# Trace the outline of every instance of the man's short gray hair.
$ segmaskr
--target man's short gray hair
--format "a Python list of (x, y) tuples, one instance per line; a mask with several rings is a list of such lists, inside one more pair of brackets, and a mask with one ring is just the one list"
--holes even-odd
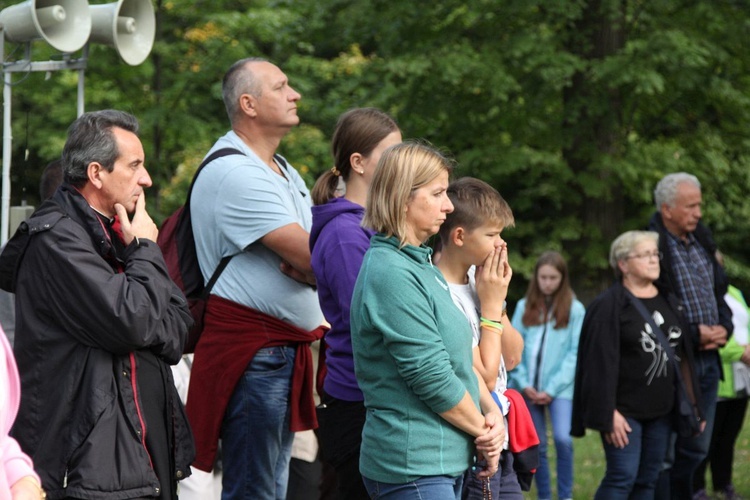
[(657, 211), (659, 211), (664, 203), (673, 208), (677, 196), (677, 192), (679, 184), (684, 183), (690, 183), (701, 190), (701, 184), (696, 176), (683, 172), (677, 172), (665, 176), (656, 186), (654, 192), (654, 199)]
[(88, 180), (88, 167), (90, 163), (97, 162), (110, 172), (114, 169), (114, 165), (120, 154), (117, 141), (112, 131), (113, 128), (120, 128), (137, 135), (139, 127), (138, 121), (133, 115), (120, 111), (112, 109), (85, 113), (73, 122), (68, 130), (68, 136), (62, 152), (62, 164), (65, 181), (77, 187), (82, 187)]
[(252, 71), (247, 67), (250, 63), (257, 62), (267, 62), (266, 59), (258, 57), (248, 57), (240, 60), (234, 63), (228, 70), (223, 78), (222, 87), (222, 95), (225, 106), (230, 122), (233, 122), (239, 111), (239, 99), (242, 94), (249, 94), (257, 98), (261, 97), (262, 91), (261, 82), (257, 79)]

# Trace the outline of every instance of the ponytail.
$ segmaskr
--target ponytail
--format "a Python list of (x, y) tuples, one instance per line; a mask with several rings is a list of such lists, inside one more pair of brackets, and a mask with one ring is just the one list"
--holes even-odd
[(316, 181), (311, 191), (311, 197), (314, 205), (321, 205), (326, 203), (335, 197), (336, 188), (338, 188), (339, 176), (334, 174), (333, 170), (327, 170)]

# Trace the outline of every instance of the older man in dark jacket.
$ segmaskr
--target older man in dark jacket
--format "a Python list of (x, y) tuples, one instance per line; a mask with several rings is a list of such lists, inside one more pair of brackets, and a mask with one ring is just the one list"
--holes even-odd
[[(701, 187), (697, 177), (683, 172), (667, 175), (656, 186), (654, 193), (657, 210), (649, 222), (649, 229), (659, 233), (659, 249), (663, 256), (658, 286), (675, 294), (683, 303), (690, 326), (690, 333), (695, 352), (696, 373), (701, 391), (700, 406), (706, 421), (705, 431), (697, 437), (677, 439), (670, 475), (671, 499), (691, 499), (693, 495), (693, 473), (708, 454), (714, 419), (721, 365), (717, 349), (725, 344), (733, 330), (732, 313), (724, 299), (728, 281), (715, 256), (716, 247), (709, 229), (700, 223), (702, 200)], [(660, 500), (667, 498), (665, 479), (657, 496)]]
[(175, 390), (169, 365), (179, 361), (191, 319), (185, 298), (170, 279), (156, 240), (158, 230), (145, 209), (144, 188), (151, 186), (135, 117), (118, 111), (109, 110), (84, 114), (71, 125), (63, 153), (65, 183), (18, 231), (0, 258), (0, 267), (6, 271), (3, 284), (15, 289), (17, 321), (15, 351), (22, 382), (22, 401), (13, 434), (32, 458), (49, 498), (150, 498), (175, 499), (177, 481), (188, 474), (194, 451), (191, 433)]

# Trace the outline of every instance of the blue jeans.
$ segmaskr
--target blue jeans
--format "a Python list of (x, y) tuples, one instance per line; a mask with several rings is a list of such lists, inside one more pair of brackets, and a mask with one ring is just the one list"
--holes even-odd
[(552, 498), (550, 479), (550, 472), (547, 457), (547, 440), (545, 414), (545, 408), (549, 409), (550, 417), (557, 456), (557, 490), (559, 499), (565, 499), (572, 498), (573, 478), (573, 445), (571, 435), (572, 400), (556, 398), (547, 406), (534, 405), (527, 398), (526, 402), (540, 440), (539, 451), (539, 466), (535, 475), (538, 499), (548, 499)]
[(693, 490), (693, 477), (700, 464), (708, 455), (715, 417), (718, 387), (721, 371), (717, 351), (708, 351), (695, 354), (695, 368), (701, 391), (700, 407), (706, 419), (706, 428), (699, 436), (691, 438), (677, 437), (674, 453), (674, 461), (671, 467), (670, 482), (671, 498), (675, 499), (692, 498)]
[(638, 420), (625, 417), (632, 430), (628, 435), (629, 443), (623, 448), (619, 448), (607, 443), (602, 434), (602, 441), (605, 453), (607, 466), (605, 475), (597, 491), (595, 498), (603, 500), (632, 498), (646, 500), (653, 498), (662, 464), (665, 458), (670, 441), (671, 429), (671, 414), (663, 417), (651, 420)]
[(421, 477), (414, 481), (402, 484), (392, 484), (375, 481), (362, 476), (365, 487), (371, 499), (394, 500), (460, 500), (463, 481), (463, 476), (454, 477), (446, 476), (427, 476)]
[(289, 399), (296, 349), (288, 346), (261, 348), (248, 365), (236, 387), (225, 412), (221, 433), (222, 443), (223, 483), (222, 500), (248, 499), (285, 499), (287, 487), (293, 434), (289, 429), (290, 412)]

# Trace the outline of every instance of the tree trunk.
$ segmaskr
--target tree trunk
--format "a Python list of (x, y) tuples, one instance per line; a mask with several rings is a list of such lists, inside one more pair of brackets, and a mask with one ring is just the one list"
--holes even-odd
[(586, 60), (586, 69), (574, 75), (571, 86), (564, 90), (564, 130), (567, 135), (563, 155), (579, 183), (580, 202), (577, 207), (583, 224), (582, 238), (577, 242), (572, 242), (567, 250), (571, 256), (571, 277), (578, 290), (591, 290), (594, 294), (603, 289), (611, 282), (611, 271), (593, 266), (592, 259), (599, 259), (598, 251), (606, 253), (608, 249), (591, 246), (597, 241), (610, 242), (622, 231), (624, 200), (620, 183), (609, 160), (621, 155), (625, 136), (622, 132), (622, 107), (619, 91), (607, 87), (606, 82), (592, 82), (587, 70), (602, 59), (614, 54), (624, 46), (625, 2), (608, 0), (591, 0), (568, 38), (568, 50)]

